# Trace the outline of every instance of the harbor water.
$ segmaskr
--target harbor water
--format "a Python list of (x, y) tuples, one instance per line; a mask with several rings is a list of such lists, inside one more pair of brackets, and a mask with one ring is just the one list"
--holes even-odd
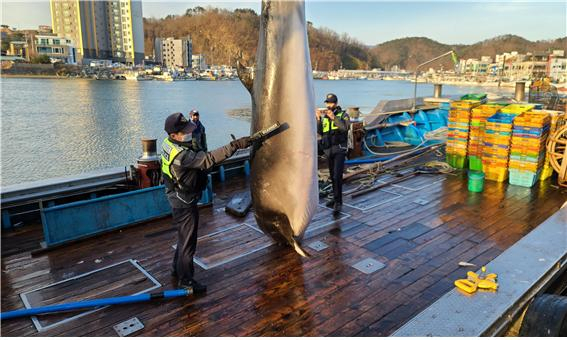
[[(248, 135), (250, 127), (249, 121), (230, 114), (233, 110), (249, 110), (251, 98), (239, 81), (189, 81), (171, 82), (149, 81), (101, 81), (81, 79), (51, 79), (1, 78), (1, 186), (50, 178), (74, 175), (94, 170), (134, 164), (137, 157), (141, 155), (141, 137), (157, 138), (159, 146), (165, 135), (163, 125), (165, 117), (174, 112), (186, 113), (193, 109), (198, 109), (206, 129), (209, 148), (217, 147), (229, 142), (231, 133), (237, 136)], [(317, 105), (323, 106), (322, 102), (328, 92), (336, 93), (343, 108), (351, 106), (359, 106), (362, 113), (368, 113), (380, 100), (407, 98), (413, 96), (413, 83), (405, 81), (341, 80), (333, 81), (314, 81)], [(452, 95), (483, 92), (510, 94), (510, 89), (444, 86), (443, 95)], [(418, 96), (432, 96), (433, 84), (418, 84)], [(289, 114), (311, 114), (299, 112)]]

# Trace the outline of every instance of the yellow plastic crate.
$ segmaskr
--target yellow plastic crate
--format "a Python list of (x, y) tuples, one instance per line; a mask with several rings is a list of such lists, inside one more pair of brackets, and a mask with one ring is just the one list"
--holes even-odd
[(538, 138), (531, 138), (512, 136), (511, 140), (512, 144), (513, 145), (514, 145), (533, 148), (541, 148), (543, 144), (544, 146), (546, 143), (546, 139)]
[(487, 104), (483, 104), (472, 109), (472, 113), (475, 114), (483, 116), (490, 116), (500, 111), (502, 107), (501, 105)]
[(494, 168), (507, 168), (508, 166), (508, 161), (506, 160), (489, 158), (485, 157), (482, 157), (482, 162), (484, 167), (489, 168), (489, 167)]
[(535, 106), (536, 105), (528, 104), (511, 104), (501, 109), (502, 114), (503, 113), (514, 114), (519, 114), (532, 110)]
[(521, 114), (517, 116), (514, 120), (514, 125), (517, 126), (538, 127), (542, 127), (551, 122), (551, 117), (548, 112), (534, 111), (529, 111)]
[(511, 168), (521, 170), (527, 170), (531, 171), (536, 172), (542, 167), (542, 162), (534, 163), (515, 160), (510, 160), (509, 163), (509, 168)]
[(511, 132), (512, 130), (513, 125), (512, 124), (508, 124), (498, 123), (487, 122), (485, 126), (485, 127), (486, 130), (490, 130), (502, 132)]
[(462, 109), (469, 110), (475, 107), (480, 105), (480, 103), (479, 101), (469, 100), (462, 100), (460, 101), (453, 101), (451, 104), (451, 108)]
[(554, 169), (549, 165), (547, 164), (543, 166), (539, 180), (542, 181), (552, 176), (554, 171)]
[(484, 144), (483, 151), (483, 152), (489, 154), (499, 156), (503, 156), (501, 157), (508, 156), (510, 151), (510, 150), (505, 148), (493, 147), (489, 147), (485, 145)]
[(456, 109), (451, 109), (448, 116), (451, 119), (458, 118), (465, 119), (469, 119), (470, 117), (470, 112), (466, 110)]
[(503, 182), (507, 180), (508, 176), (508, 169), (504, 167), (485, 167), (483, 163), (483, 167), (485, 175), (485, 179), (488, 180), (499, 182)]
[(499, 135), (493, 134), (486, 134), (483, 136), (483, 140), (488, 143), (494, 144), (507, 145), (510, 143), (510, 136)]
[(467, 150), (465, 149), (460, 149), (447, 147), (446, 149), (446, 153), (448, 154), (452, 154), (466, 156), (467, 154)]
[(453, 131), (449, 131), (447, 136), (450, 137), (461, 138), (465, 140), (467, 140), (469, 135), (468, 132)]
[(468, 126), (470, 122), (470, 119), (468, 118), (463, 118), (453, 117), (449, 116), (448, 121), (448, 122), (459, 123), (466, 124)]

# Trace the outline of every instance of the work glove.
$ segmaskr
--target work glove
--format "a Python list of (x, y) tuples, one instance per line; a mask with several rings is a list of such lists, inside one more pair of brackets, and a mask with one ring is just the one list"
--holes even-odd
[(248, 147), (252, 144), (251, 141), (250, 137), (246, 136), (247, 137), (242, 137), (238, 139), (231, 142), (231, 146), (235, 147), (238, 149), (244, 149)]

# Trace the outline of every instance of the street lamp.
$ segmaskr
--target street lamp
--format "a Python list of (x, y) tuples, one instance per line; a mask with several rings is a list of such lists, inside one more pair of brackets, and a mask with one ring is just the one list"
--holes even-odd
[(455, 64), (457, 63), (457, 57), (456, 53), (452, 50), (432, 59), (425, 62), (417, 66), (415, 70), (414, 91), (414, 96), (413, 101), (412, 112), (416, 112), (416, 105), (417, 87), (417, 83), (418, 71), (421, 67), (439, 59), (448, 55), (451, 55), (452, 59)]

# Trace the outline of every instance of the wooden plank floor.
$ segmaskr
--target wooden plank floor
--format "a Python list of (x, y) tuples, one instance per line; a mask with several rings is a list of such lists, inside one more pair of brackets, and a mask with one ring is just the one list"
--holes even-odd
[[(485, 191), (480, 194), (468, 193), (465, 174), (417, 177), (354, 200), (346, 197), (344, 214), (333, 220), (330, 210), (321, 206), (304, 240), (305, 246), (315, 241), (323, 241), (329, 247), (319, 252), (306, 247), (312, 257), (302, 259), (292, 249), (274, 244), (257, 232), (252, 214), (240, 219), (229, 216), (223, 211), (224, 203), (235, 193), (247, 189), (248, 184), (244, 178), (231, 179), (228, 183), (215, 185), (215, 205), (201, 210), (198, 257), (209, 270), (196, 266), (196, 278), (208, 285), (209, 293), (203, 297), (109, 307), (42, 332), (45, 336), (117, 336), (111, 326), (135, 316), (146, 326), (135, 335), (154, 336), (328, 336), (365, 336), (388, 335), (452, 288), (453, 280), (464, 275), (467, 269), (458, 267), (459, 260), (483, 265), (497, 256), (559, 209), (567, 197), (567, 192), (554, 186), (550, 180), (538, 184), (531, 189), (492, 182), (485, 182)], [(176, 234), (171, 228), (169, 217), (104, 235), (34, 256), (28, 250), (2, 257), (2, 311), (24, 307), (19, 294), (74, 276), (129, 259), (135, 259), (168, 290), (173, 288), (170, 270)], [(2, 321), (1, 336), (39, 335), (30, 319)], [(371, 274), (364, 274), (351, 266), (368, 257), (384, 263), (386, 267)], [(2, 244), (21, 241), (22, 231), (12, 233), (3, 232)], [(70, 292), (62, 290), (60, 294), (68, 301)], [(113, 280), (110, 272), (104, 280)]]

